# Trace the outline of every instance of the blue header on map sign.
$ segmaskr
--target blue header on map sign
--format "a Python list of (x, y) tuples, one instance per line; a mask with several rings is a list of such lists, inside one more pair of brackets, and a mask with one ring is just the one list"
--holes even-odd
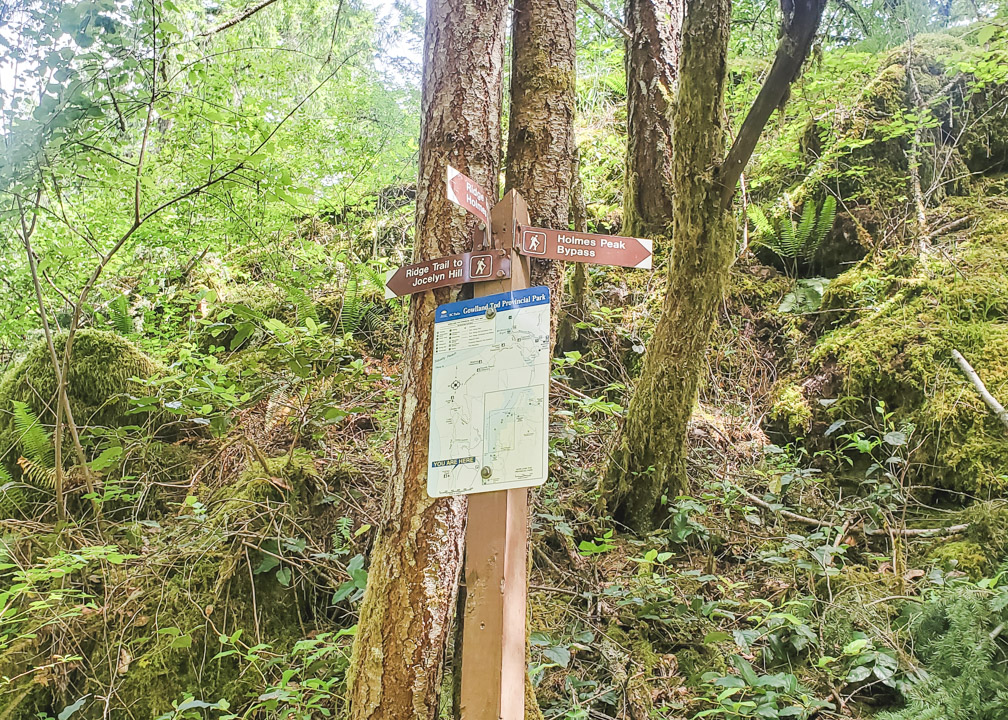
[(441, 305), (436, 310), (435, 322), (439, 323), (471, 317), (484, 313), (492, 307), (498, 312), (544, 304), (549, 304), (550, 300), (549, 288), (544, 285), (530, 288)]

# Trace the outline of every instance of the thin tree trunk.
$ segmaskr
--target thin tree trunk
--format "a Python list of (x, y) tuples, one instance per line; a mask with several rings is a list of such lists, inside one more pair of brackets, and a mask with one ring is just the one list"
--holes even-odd
[(627, 112), (627, 158), (624, 203), (623, 234), (656, 238), (667, 238), (672, 224), (672, 145), (673, 131), (672, 102), (676, 89), (683, 17), (683, 0), (626, 0), (625, 9), (627, 27), (630, 35), (626, 42)]
[(673, 157), (673, 233), (676, 245), (671, 259), (670, 278), (662, 314), (645, 358), (642, 374), (632, 398), (622, 436), (602, 487), (609, 511), (633, 528), (650, 527), (653, 511), (663, 491), (674, 497), (682, 487), (685, 474), (685, 429), (693, 407), (714, 315), (725, 288), (734, 247), (732, 216), (720, 208), (718, 180), (712, 170), (723, 157), (726, 135), (722, 113), (731, 2), (727, 0), (690, 1), (683, 28), (680, 85), (673, 123), (676, 128)]
[[(575, 74), (576, 0), (514, 0), (512, 37), (513, 51), (510, 93), (510, 116), (506, 168), (506, 190), (516, 189), (528, 203), (531, 222), (535, 225), (567, 229), (569, 225), (574, 152)], [(551, 345), (555, 342), (560, 303), (562, 299), (564, 264), (560, 262), (533, 260), (531, 282), (535, 285), (547, 285), (551, 292)]]
[(664, 308), (648, 350), (641, 376), (631, 400), (621, 437), (601, 486), (609, 511), (623, 522), (639, 530), (652, 527), (660, 497), (674, 498), (686, 484), (686, 429), (696, 400), (710, 334), (735, 255), (735, 237), (731, 199), (740, 177), (773, 110), (782, 104), (808, 53), (825, 5), (825, 0), (790, 0), (783, 18), (782, 34), (773, 66), (726, 157), (723, 153), (725, 138), (723, 103), (731, 6), (730, 0), (688, 0), (684, 19), (679, 85), (675, 106), (672, 171), (674, 247)]
[[(513, 0), (512, 44), (513, 48), (510, 91), (510, 114), (506, 166), (506, 190), (516, 189), (527, 202), (531, 222), (535, 225), (565, 229), (569, 227), (574, 165), (574, 118), (576, 98), (575, 77), (576, 0)], [(533, 285), (545, 285), (550, 289), (551, 307), (550, 350), (555, 346), (563, 291), (564, 262), (531, 260), (531, 281)], [(529, 720), (542, 719), (531, 678), (525, 675), (525, 717)]]
[[(351, 720), (432, 720), (438, 716), (443, 654), (450, 635), (462, 555), (466, 498), (431, 499), (426, 492), (427, 458), (434, 311), (437, 305), (455, 299), (456, 291), (444, 289), (412, 296), (403, 366), (403, 391), (391, 473), (383, 504), (382, 523), (375, 543), (348, 678)], [(421, 134), (415, 248), (415, 258), (431, 258), (468, 250), (476, 219), (461, 215), (447, 199), (445, 187), (446, 164), (451, 164), (485, 186), (495, 198), (501, 148), (501, 111), (505, 0), (428, 0), (422, 95), (423, 128)]]

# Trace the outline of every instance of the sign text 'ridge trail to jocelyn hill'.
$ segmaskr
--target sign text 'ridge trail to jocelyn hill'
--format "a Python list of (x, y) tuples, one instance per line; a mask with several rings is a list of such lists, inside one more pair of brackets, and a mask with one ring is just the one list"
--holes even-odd
[(386, 280), (386, 298), (408, 295), (428, 290), (471, 282), (507, 279), (511, 275), (511, 258), (505, 251), (492, 249), (484, 251), (464, 253), (436, 258), (401, 267), (388, 273)]
[(534, 227), (522, 227), (519, 252), (528, 257), (634, 268), (648, 269), (652, 268), (652, 255), (653, 243), (650, 239), (595, 234)]
[(490, 224), (489, 219), (491, 200), (488, 192), (475, 181), (454, 168), (448, 164), (446, 178), (448, 199), (474, 215), (488, 228)]

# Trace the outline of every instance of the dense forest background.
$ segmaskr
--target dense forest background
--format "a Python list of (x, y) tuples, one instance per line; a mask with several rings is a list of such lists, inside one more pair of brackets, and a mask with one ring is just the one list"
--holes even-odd
[[(0, 718), (319, 718), (346, 712), (347, 670), (390, 464), (409, 300), (384, 299), (385, 272), (412, 258), (418, 168), (423, 10), (408, 3), (75, 0), (61, 3), (0, 0), (0, 530)], [(1008, 402), (1008, 9), (997, 3), (918, 0), (830, 1), (809, 60), (762, 137), (735, 199), (736, 254), (689, 431), (688, 488), (665, 498), (656, 530), (635, 532), (608, 514), (599, 484), (659, 315), (672, 243), (657, 245), (654, 274), (590, 267), (568, 297), (553, 366), (549, 482), (533, 495), (529, 671), (536, 698), (527, 716), (560, 719), (866, 717), (1000, 720), (1008, 711), (1008, 433), (977, 388)], [(617, 234), (623, 229), (627, 112), (623, 7), (595, 0), (578, 8), (576, 94), (577, 189), (587, 230)], [(772, 61), (782, 16), (777, 2), (741, 0), (733, 8), (725, 113), (736, 133)], [(440, 705), (443, 718), (457, 713), (455, 649), (448, 647)]]

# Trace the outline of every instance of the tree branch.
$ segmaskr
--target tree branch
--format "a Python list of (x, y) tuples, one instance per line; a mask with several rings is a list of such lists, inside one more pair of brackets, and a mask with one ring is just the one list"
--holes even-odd
[(964, 374), (974, 387), (984, 402), (1006, 428), (1008, 430), (1008, 413), (998, 400), (988, 391), (985, 385), (979, 376), (970, 364), (958, 350), (952, 349), (952, 356)]
[(200, 33), (200, 36), (206, 36), (218, 33), (228, 29), (247, 19), (277, 0), (262, 0), (261, 2), (248, 8), (237, 16), (210, 30)]
[(631, 40), (631, 35), (627, 27), (616, 18), (589, 0), (579, 0), (603, 19), (608, 22), (627, 40)]
[(781, 37), (772, 67), (745, 119), (739, 132), (719, 170), (719, 177), (722, 188), (722, 205), (727, 206), (731, 201), (737, 184), (773, 111), (780, 106), (786, 98), (792, 83), (797, 77), (806, 58), (818, 28), (827, 0), (783, 0), (784, 14)]

